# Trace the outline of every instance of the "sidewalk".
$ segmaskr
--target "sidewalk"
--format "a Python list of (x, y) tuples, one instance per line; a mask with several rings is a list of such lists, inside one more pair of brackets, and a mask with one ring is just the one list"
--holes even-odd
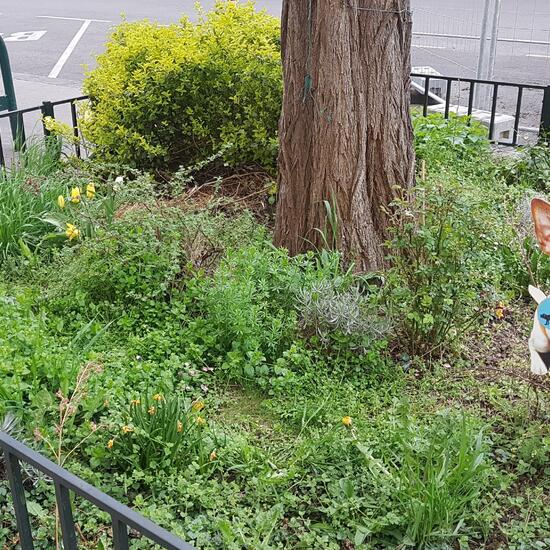
[[(80, 83), (27, 75), (13, 74), (18, 109), (30, 108), (41, 105), (43, 101), (57, 101), (82, 95)], [(6, 164), (13, 158), (13, 146), (8, 118), (0, 119), (0, 132)], [(27, 138), (33, 135), (42, 135), (41, 112), (35, 111), (24, 115), (24, 125)], [(70, 106), (64, 105), (55, 108), (56, 118), (65, 123), (71, 123)]]
[(58, 79), (49, 79), (45, 77), (36, 77), (32, 75), (23, 75), (14, 73), (14, 84), (17, 100), (17, 104), (19, 109), (40, 105), (44, 101), (55, 101), (77, 96), (82, 94), (80, 83)]

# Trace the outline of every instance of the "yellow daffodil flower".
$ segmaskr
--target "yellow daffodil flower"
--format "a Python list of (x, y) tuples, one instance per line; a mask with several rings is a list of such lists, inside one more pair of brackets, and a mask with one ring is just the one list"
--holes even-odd
[(199, 412), (204, 409), (205, 405), (202, 401), (197, 401), (193, 403), (192, 408), (195, 411)]
[(162, 400), (163, 398), (161, 394), (158, 393), (153, 396), (153, 400), (157, 401), (157, 402)]
[(125, 434), (129, 433), (134, 431), (132, 427), (127, 425), (126, 425), (122, 427), (122, 432)]
[(71, 241), (75, 239), (78, 239), (80, 235), (80, 231), (79, 230), (75, 225), (68, 223), (66, 224), (67, 228), (65, 233), (68, 239)]
[(154, 415), (156, 412), (156, 407), (152, 406), (151, 405), (148, 409), (148, 413), (151, 415)]
[(57, 199), (57, 203), (60, 209), (63, 209), (65, 206), (65, 198), (62, 196), (64, 195), (59, 195)]
[(183, 430), (183, 426), (182, 422), (178, 420), (177, 423), (177, 430), (180, 434)]
[(347, 427), (351, 427), (352, 423), (352, 418), (349, 416), (344, 416), (342, 419), (342, 423)]
[(132, 405), (136, 406), (140, 404), (140, 399), (132, 399), (131, 401), (131, 405)]
[(79, 187), (73, 187), (71, 190), (71, 202), (75, 204), (79, 203), (81, 199), (81, 192)]
[(89, 183), (86, 187), (86, 195), (88, 199), (93, 199), (95, 195), (96, 191), (95, 186), (93, 183)]
[(114, 444), (114, 440), (112, 439), (110, 439), (107, 444), (107, 448), (110, 449), (112, 448)]
[(212, 451), (210, 455), (210, 461), (212, 461), (216, 460), (217, 456), (216, 452), (214, 451)]

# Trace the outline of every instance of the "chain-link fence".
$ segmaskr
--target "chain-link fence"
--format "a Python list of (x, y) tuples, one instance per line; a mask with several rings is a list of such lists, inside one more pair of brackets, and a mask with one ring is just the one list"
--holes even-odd
[[(435, 64), (442, 64), (453, 69), (453, 75), (471, 77), (476, 75), (483, 25), (486, 0), (463, 0), (459, 3), (454, 0), (412, 0), (414, 27), (413, 25), (414, 38), (413, 42), (415, 50), (426, 52)], [(487, 42), (493, 34), (493, 22), (496, 37), (495, 74), (487, 76), (498, 78), (511, 78), (512, 74), (497, 74), (504, 72), (517, 74), (516, 80), (526, 81), (526, 76), (542, 84), (550, 80), (550, 0), (499, 0), (500, 7), (498, 16), (494, 22), (492, 6), (489, 14)], [(543, 71), (529, 71), (533, 66), (544, 67)], [(534, 65), (531, 60), (542, 60), (542, 64)], [(497, 0), (491, 0), (491, 4)], [(517, 58), (514, 62), (511, 58)]]
[[(437, 72), (443, 75), (546, 85), (550, 84), (550, 0), (491, 0), (487, 9), (485, 0), (412, 0), (413, 16), (413, 70), (421, 72), (420, 67)], [(536, 91), (525, 90), (520, 128), (536, 128), (540, 119), (541, 93)], [(496, 102), (500, 113), (513, 115), (518, 96), (513, 89), (503, 89)], [(492, 100), (492, 89), (480, 87), (476, 99), (476, 108), (488, 109)], [(459, 86), (452, 95), (453, 104), (463, 105), (468, 94)], [(480, 71), (480, 52), (484, 64)]]

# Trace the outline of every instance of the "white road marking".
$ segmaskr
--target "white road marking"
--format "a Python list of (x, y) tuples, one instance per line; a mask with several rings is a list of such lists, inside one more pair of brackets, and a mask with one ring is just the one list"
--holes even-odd
[(44, 15), (42, 16), (35, 16), (38, 18), (59, 19), (65, 20), (82, 21), (101, 22), (105, 23), (109, 23), (112, 21), (108, 20), (93, 19), (77, 18), (72, 17), (52, 16)]
[(82, 25), (66, 48), (49, 74), (48, 77), (53, 79), (57, 77), (65, 64), (76, 47), (78, 43), (92, 22), (110, 23), (112, 21), (105, 20), (76, 18), (72, 17), (54, 16), (43, 15), (35, 17), (42, 18), (76, 21), (83, 21)]
[[(43, 30), (41, 31), (27, 31), (15, 32), (10, 34), (4, 38), (4, 42), (15, 41), (34, 41), (38, 40), (44, 36), (47, 31)], [(0, 36), (4, 35), (4, 33), (0, 33)]]
[(49, 74), (48, 77), (53, 79), (57, 77), (65, 64), (76, 47), (78, 43), (90, 25), (92, 21), (90, 20), (84, 20), (82, 25), (66, 48)]
[(526, 54), (527, 57), (541, 58), (550, 59), (550, 55), (548, 54)]

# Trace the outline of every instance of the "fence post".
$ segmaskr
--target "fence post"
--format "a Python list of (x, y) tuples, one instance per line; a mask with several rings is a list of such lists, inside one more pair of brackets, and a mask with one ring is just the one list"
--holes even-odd
[(541, 141), (546, 141), (547, 143), (550, 139), (550, 85), (544, 89), (544, 94), (543, 98), (541, 118), (540, 131), (539, 137)]
[[(0, 35), (0, 71), (2, 79), (5, 96), (7, 111), (13, 111), (17, 110), (17, 105), (15, 91), (8, 53), (4, 41)], [(17, 114), (9, 117), (15, 150), (19, 150), (24, 146), (25, 138), (25, 133), (23, 123), (23, 118), (21, 114)]]
[(55, 118), (54, 109), (52, 102), (48, 101), (44, 101), (41, 108), (42, 116), (43, 120), (42, 121), (44, 134), (47, 138), (52, 133), (48, 130), (44, 121), (44, 118), (47, 117)]

